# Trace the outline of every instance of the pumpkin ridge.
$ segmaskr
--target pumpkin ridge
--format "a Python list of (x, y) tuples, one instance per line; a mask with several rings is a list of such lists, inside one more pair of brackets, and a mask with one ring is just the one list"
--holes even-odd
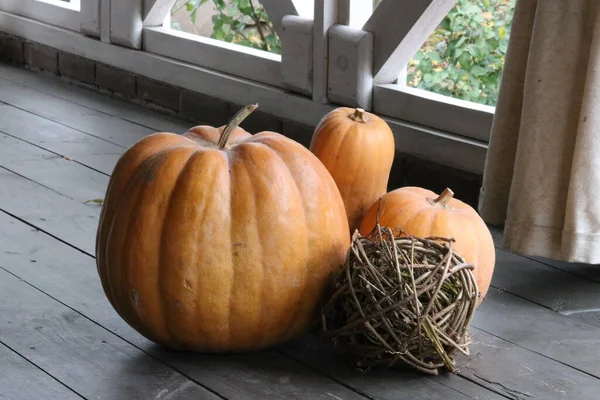
[(227, 336), (227, 342), (230, 342), (231, 338), (231, 312), (233, 303), (234, 287), (237, 280), (237, 257), (233, 256), (234, 248), (234, 223), (233, 219), (234, 213), (233, 209), (234, 205), (233, 197), (235, 192), (234, 187), (234, 183), (235, 179), (232, 173), (231, 153), (235, 151), (233, 149), (229, 151), (222, 151), (222, 153), (226, 159), (229, 173), (229, 191), (228, 196), (230, 200), (229, 215), (230, 215), (229, 222), (229, 253), (231, 254), (232, 272), (233, 275), (230, 283), (229, 290), (227, 293), (228, 297), (228, 307), (227, 330), (226, 328)]
[[(113, 239), (113, 233), (115, 222), (119, 221), (117, 216), (122, 208), (123, 201), (127, 201), (130, 196), (138, 199), (142, 192), (141, 187), (138, 183), (139, 180), (143, 179), (142, 175), (147, 164), (155, 162), (159, 157), (163, 157), (168, 150), (165, 149), (150, 156), (140, 163), (135, 171), (131, 173), (131, 178), (128, 183), (123, 189), (119, 197), (116, 201), (115, 211), (110, 221), (110, 227), (108, 230), (108, 238)], [(124, 304), (122, 299), (115, 295), (115, 290), (114, 275), (120, 275), (119, 281), (122, 286), (123, 282), (123, 271), (117, 272), (108, 268), (107, 273), (107, 285), (110, 291), (110, 296), (118, 306), (114, 308), (120, 315), (123, 311), (120, 305)], [(132, 224), (127, 222), (124, 240), (116, 254), (122, 254), (128, 237), (129, 237)], [(105, 244), (105, 260), (107, 265), (114, 264), (107, 262), (110, 260), (109, 249), (112, 247), (112, 239)], [(131, 220), (132, 214), (131, 210), (125, 214), (127, 217), (127, 221)], [(140, 201), (132, 202), (132, 210), (134, 205)], [(131, 191), (133, 187), (133, 194)], [(121, 287), (121, 293), (123, 292)]]
[[(99, 240), (104, 237), (109, 238), (113, 229), (116, 213), (120, 209), (120, 205), (132, 186), (133, 182), (137, 182), (134, 178), (144, 163), (151, 159), (159, 153), (153, 154), (141, 160), (135, 169), (130, 172), (128, 181), (118, 194), (114, 193), (114, 186), (116, 181), (121, 178), (120, 174), (127, 164), (128, 156), (134, 157), (136, 153), (131, 147), (119, 160), (114, 169), (105, 192), (105, 203), (102, 208), (98, 225), (96, 241), (97, 241), (96, 248), (97, 268), (101, 281), (105, 281), (106, 285), (111, 293), (106, 292), (107, 289), (103, 287), (109, 301), (117, 313), (119, 313), (118, 307), (114, 301), (113, 286), (109, 280), (109, 276), (110, 272), (107, 267), (107, 256), (108, 242)], [(146, 146), (151, 147), (151, 144), (159, 138), (164, 137), (165, 133), (156, 133), (140, 139), (139, 146)], [(142, 149), (138, 146), (137, 150), (141, 153), (143, 153)]]
[[(247, 179), (248, 187), (252, 192), (253, 206), (252, 219), (253, 223), (252, 226), (254, 233), (258, 237), (258, 241), (252, 245), (254, 252), (253, 258), (263, 261), (265, 257), (264, 250), (262, 243), (262, 236), (258, 222), (257, 193), (251, 169), (247, 167), (250, 163), (253, 169), (260, 170), (260, 166), (255, 163), (249, 152), (256, 146), (257, 142), (246, 142), (235, 147), (237, 158), (241, 158), (246, 162), (240, 162), (238, 167), (232, 175), (233, 180), (237, 180), (240, 171)], [(260, 296), (260, 314), (258, 320), (258, 326), (262, 322), (264, 315), (263, 305), (264, 303), (264, 294), (261, 289)], [(236, 282), (245, 280), (243, 278), (240, 280), (234, 279), (231, 287), (230, 298), (233, 301), (237, 298), (233, 295), (238, 291), (236, 288)], [(229, 311), (229, 324), (232, 325), (231, 320), (234, 316), (232, 311), (234, 307), (239, 308), (239, 304), (232, 302)], [(245, 260), (240, 260), (241, 268), (239, 264), (234, 266), (233, 271), (234, 277), (238, 276), (238, 269), (242, 269)], [(264, 263), (261, 261), (261, 285), (264, 280), (265, 272)], [(232, 192), (232, 207), (237, 203), (233, 198), (239, 191), (237, 190)], [(257, 321), (253, 320), (252, 328), (256, 328)], [(228, 331), (231, 337), (232, 332)], [(231, 185), (235, 186), (234, 181)]]
[[(308, 224), (307, 217), (306, 203), (298, 182), (297, 178), (283, 158), (279, 151), (269, 145), (268, 141), (262, 141), (260, 142), (255, 142), (260, 144), (270, 151), (276, 158), (282, 167), (281, 170), (286, 171), (288, 175), (294, 183), (293, 187), (302, 207), (302, 218), (304, 227)], [(297, 317), (300, 313), (302, 308), (302, 299), (300, 296), (294, 311), (287, 328), (280, 333), (282, 337), (287, 338), (290, 331), (293, 331)], [(309, 274), (308, 267), (305, 271), (302, 284), (305, 285)], [(307, 234), (306, 241), (306, 251), (308, 254), (308, 250), (310, 247), (309, 238)], [(309, 258), (307, 253), (307, 262)]]
[[(115, 266), (126, 264), (128, 268), (121, 268), (120, 270), (108, 269), (108, 284), (112, 295), (119, 307), (116, 311), (131, 325), (143, 328), (144, 326), (143, 320), (140, 315), (132, 306), (121, 307), (131, 303), (131, 299), (115, 295), (117, 286), (119, 289), (119, 293), (129, 293), (125, 288), (128, 280), (131, 252), (125, 250), (131, 248), (130, 241), (133, 235), (131, 233), (134, 226), (132, 222), (139, 218), (135, 208), (136, 204), (140, 204), (144, 191), (144, 186), (138, 183), (139, 181), (145, 179), (148, 173), (147, 169), (149, 165), (156, 164), (163, 160), (169, 149), (165, 149), (144, 160), (133, 174), (130, 182), (124, 189), (121, 196), (118, 201), (118, 206), (111, 222), (111, 226), (108, 237), (111, 239), (106, 246), (107, 253), (109, 253), (114, 239), (113, 230), (115, 222), (125, 222), (125, 231), (121, 242), (117, 243), (118, 247), (114, 253), (119, 255), (118, 262), (115, 263), (111, 262), (110, 254), (107, 254), (107, 264)], [(141, 330), (149, 338), (156, 337), (147, 331)], [(123, 201), (129, 201), (129, 208), (124, 208)], [(126, 216), (125, 220), (121, 220), (122, 214)]]
[(165, 295), (163, 286), (161, 284), (164, 280), (162, 275), (163, 273), (163, 259), (162, 244), (165, 243), (165, 233), (166, 221), (169, 221), (169, 214), (171, 210), (172, 200), (181, 182), (183, 173), (192, 165), (192, 162), (196, 155), (204, 149), (198, 147), (193, 150), (182, 164), (180, 169), (177, 174), (177, 178), (166, 200), (165, 206), (165, 210), (163, 218), (159, 218), (161, 225), (159, 229), (160, 233), (160, 245), (156, 248), (157, 254), (158, 264), (156, 282), (156, 292), (160, 297), (157, 303), (160, 308), (161, 319), (163, 322), (163, 330), (169, 341), (178, 343), (179, 341), (173, 334), (169, 328), (168, 319), (168, 315), (164, 306), (167, 300)]

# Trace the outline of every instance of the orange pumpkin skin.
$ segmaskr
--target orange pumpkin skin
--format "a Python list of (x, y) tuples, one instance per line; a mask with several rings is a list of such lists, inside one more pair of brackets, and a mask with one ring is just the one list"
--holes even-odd
[(387, 123), (378, 116), (359, 109), (340, 107), (327, 114), (319, 123), (316, 128), (309, 148), (323, 163), (329, 171), (334, 179), (343, 198), (346, 209), (350, 231), (354, 232), (358, 228), (364, 215), (372, 204), (381, 196), (386, 193), (389, 177), (395, 154), (395, 146), (393, 133)]
[(128, 149), (118, 162), (110, 180), (99, 223), (96, 248), (98, 272), (107, 297), (120, 316), (135, 329), (152, 341), (175, 349), (204, 352), (236, 352), (257, 350), (279, 344), (307, 331), (317, 322), (317, 314), (330, 286), (331, 280), (344, 261), (350, 242), (344, 205), (335, 183), (323, 165), (303, 146), (277, 133), (264, 131), (253, 136), (240, 128), (234, 130), (225, 148), (221, 149), (216, 144), (223, 129), (199, 125), (184, 134), (156, 133), (144, 138)]
[[(433, 236), (455, 238), (453, 248), (468, 262), (474, 264), (475, 268), (473, 272), (479, 289), (480, 297), (478, 301), (478, 306), (483, 301), (491, 282), (495, 264), (495, 249), (493, 239), (489, 230), (477, 212), (469, 205), (452, 197), (452, 193), (448, 188), (439, 197), (432, 191), (416, 187), (403, 187), (385, 194), (381, 206), (379, 221), (380, 225), (389, 227), (393, 229), (399, 228), (409, 235), (423, 238)], [(376, 218), (379, 202), (378, 200), (370, 209), (363, 220), (359, 232), (363, 235), (368, 235), (376, 225)]]

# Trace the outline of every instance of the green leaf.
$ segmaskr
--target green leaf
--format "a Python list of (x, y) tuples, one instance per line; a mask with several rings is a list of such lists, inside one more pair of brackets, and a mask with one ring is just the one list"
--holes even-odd
[(422, 72), (427, 73), (433, 70), (433, 66), (431, 60), (425, 58), (419, 62), (419, 68)]
[(424, 57), (425, 55), (420, 49), (415, 55), (413, 58), (413, 60), (418, 61), (422, 60)]
[(428, 52), (425, 54), (426, 58), (432, 61), (442, 62), (442, 60), (440, 57), (439, 53), (435, 51), (431, 51), (433, 52)]
[(481, 49), (479, 46), (472, 44), (470, 44), (466, 46), (466, 48), (467, 52), (473, 56), (475, 58), (480, 57), (482, 53)]
[(442, 20), (441, 25), (442, 29), (447, 31), (451, 30), (450, 25), (451, 27), (451, 19), (447, 17)]
[(472, 63), (472, 56), (467, 52), (463, 52), (458, 59), (458, 62), (464, 70), (469, 70)]
[(479, 65), (475, 65), (471, 68), (470, 72), (473, 76), (477, 77), (481, 77), (486, 75), (488, 74), (488, 70), (483, 67)]

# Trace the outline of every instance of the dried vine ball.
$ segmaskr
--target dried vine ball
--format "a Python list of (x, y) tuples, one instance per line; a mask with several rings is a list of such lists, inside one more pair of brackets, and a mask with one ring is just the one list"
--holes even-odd
[(405, 235), (395, 238), (392, 230), (378, 224), (372, 233), (365, 237), (356, 232), (343, 269), (337, 277), (334, 286), (334, 293), (322, 309), (322, 335), (334, 341), (347, 355), (356, 367), (367, 370), (375, 366), (407, 365), (426, 373), (437, 375), (439, 368), (445, 367), (456, 374), (454, 355), (458, 352), (468, 355), (468, 329), (478, 300), (478, 288), (472, 271), (473, 265), (468, 263), (452, 249), (453, 240), (442, 238), (421, 238)]

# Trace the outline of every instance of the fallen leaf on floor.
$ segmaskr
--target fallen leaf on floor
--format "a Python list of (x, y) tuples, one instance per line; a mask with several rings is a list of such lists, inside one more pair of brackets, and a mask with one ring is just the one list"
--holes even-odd
[(88, 200), (83, 203), (86, 204), (91, 203), (95, 203), (101, 205), (102, 205), (104, 201), (104, 199), (90, 199), (92, 200)]

